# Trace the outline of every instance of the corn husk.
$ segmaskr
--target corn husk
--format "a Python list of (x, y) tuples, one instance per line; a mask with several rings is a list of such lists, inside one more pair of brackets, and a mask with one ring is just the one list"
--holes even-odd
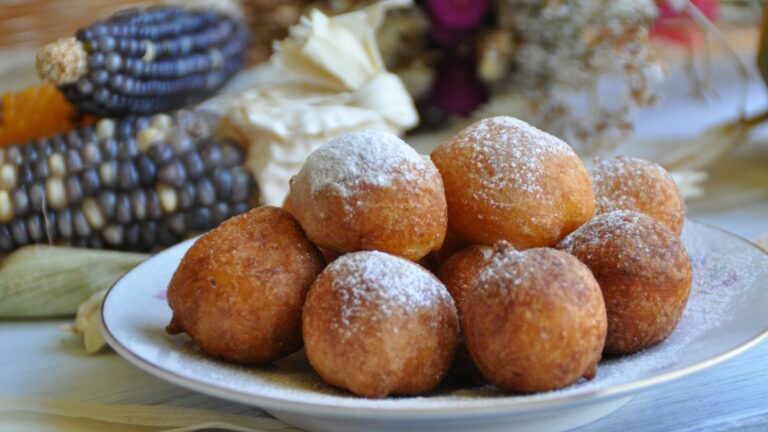
[(757, 61), (760, 72), (766, 84), (768, 84), (768, 7), (764, 7), (761, 28), (760, 40), (757, 57)]
[(701, 135), (688, 139), (671, 139), (661, 145), (670, 150), (658, 162), (669, 170), (686, 170), (691, 171), (704, 170), (728, 153), (746, 142), (752, 126), (749, 122), (739, 120), (734, 122), (716, 126), (704, 131)]
[(100, 312), (101, 306), (108, 290), (104, 289), (95, 293), (87, 300), (81, 304), (78, 308), (75, 320), (71, 325), (65, 326), (61, 328), (83, 337), (84, 347), (88, 354), (95, 354), (107, 347), (106, 341), (102, 335), (99, 323)]
[(671, 171), (670, 174), (677, 185), (683, 198), (686, 200), (697, 199), (703, 197), (705, 193), (704, 184), (709, 179), (709, 175), (705, 172), (699, 171), (691, 171), (683, 170), (681, 171)]
[(42, 415), (36, 418), (37, 427), (42, 423), (46, 426), (45, 430), (91, 430), (165, 432), (185, 432), (203, 430), (221, 430), (246, 432), (287, 431), (299, 431), (294, 428), (258, 412), (245, 415), (228, 413), (210, 410), (157, 406), (102, 404), (23, 397), (0, 397), (0, 415), (3, 419), (4, 430), (25, 430), (29, 425), (23, 414), (33, 413)]
[(79, 305), (96, 292), (110, 287), (126, 272), (149, 257), (145, 254), (51, 246), (36, 245), (22, 248), (8, 256), (0, 262), (0, 318), (25, 318), (75, 315)]
[(418, 115), (411, 97), (398, 76), (386, 70), (376, 41), (375, 29), (382, 23), (386, 10), (410, 6), (412, 0), (384, 0), (361, 10), (331, 17), (317, 10), (312, 11), (290, 30), (290, 34), (285, 40), (275, 43), (275, 53), (268, 64), (263, 64), (260, 83), (233, 96), (228, 95), (206, 102), (205, 108), (224, 113), (219, 134), (248, 143), (247, 163), (259, 185), (261, 199), (267, 205), (281, 205), (288, 191), (289, 179), (299, 171), (308, 155), (319, 146), (345, 133), (363, 129), (377, 129), (399, 134), (417, 125)]

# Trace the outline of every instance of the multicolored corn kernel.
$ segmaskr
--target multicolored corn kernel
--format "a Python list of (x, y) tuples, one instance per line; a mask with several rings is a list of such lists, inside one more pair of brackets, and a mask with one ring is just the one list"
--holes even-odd
[(131, 9), (122, 11), (105, 20), (79, 30), (74, 38), (63, 39), (47, 46), (38, 54), (37, 67), (42, 77), (58, 85), (63, 94), (79, 111), (106, 117), (118, 117), (128, 115), (143, 115), (173, 111), (210, 97), (243, 66), (249, 39), (249, 30), (243, 21), (218, 11), (169, 7), (153, 7), (145, 9)]
[(45, 83), (40, 85), (30, 87), (15, 93), (7, 93), (0, 96), (0, 147), (12, 143), (24, 142), (29, 140), (67, 131), (77, 126), (95, 122), (95, 117), (78, 115), (75, 109), (63, 96), (53, 84)]
[(205, 113), (181, 110), (172, 115), (160, 114), (150, 117), (128, 117), (119, 120), (103, 119), (94, 125), (0, 149), (0, 252), (9, 252), (30, 243), (51, 243), (90, 247), (145, 251), (166, 247), (189, 235), (211, 229), (227, 218), (246, 211), (256, 199), (257, 189), (251, 174), (244, 166), (244, 153), (237, 143), (212, 137), (215, 121)]

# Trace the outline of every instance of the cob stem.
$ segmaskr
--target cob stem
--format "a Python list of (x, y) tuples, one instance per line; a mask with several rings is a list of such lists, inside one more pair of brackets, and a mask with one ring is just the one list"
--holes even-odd
[(57, 85), (70, 84), (74, 83), (86, 74), (88, 68), (87, 63), (87, 59), (88, 55), (82, 43), (74, 37), (69, 37), (60, 39), (42, 48), (38, 53), (36, 59), (36, 68), (41, 79), (51, 82)]

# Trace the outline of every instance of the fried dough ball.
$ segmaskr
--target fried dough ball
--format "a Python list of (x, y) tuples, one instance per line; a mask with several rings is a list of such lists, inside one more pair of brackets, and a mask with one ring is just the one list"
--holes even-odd
[(472, 245), (450, 231), (446, 232), (445, 239), (442, 246), (438, 251), (434, 252), (437, 262), (441, 265), (448, 261), (452, 256)]
[(603, 161), (592, 168), (591, 172), (595, 193), (597, 214), (607, 213), (618, 210), (625, 210), (634, 211), (645, 214), (663, 224), (678, 236), (682, 233), (685, 215), (684, 202), (678, 187), (669, 173), (661, 166), (653, 162), (641, 159), (624, 157), (618, 157)]
[(297, 221), (285, 211), (274, 207), (260, 207), (224, 222), (218, 227), (199, 238), (185, 254), (168, 287), (167, 297), (174, 316), (166, 330), (172, 334), (185, 332), (207, 353), (233, 362), (251, 364), (266, 364), (302, 348), (301, 329), (301, 310), (309, 286), (324, 267), (324, 260), (319, 250), (307, 239)]
[[(465, 293), (474, 288), (477, 278), (488, 262), (493, 252), (492, 246), (476, 245), (467, 248), (455, 254), (445, 262), (438, 273), (438, 277), (446, 287), (454, 300), (460, 320), (463, 314), (462, 304)], [(465, 383), (472, 385), (480, 385), (486, 381), (472, 361), (462, 334), (459, 341), (459, 346), (451, 369), (450, 375)]]
[(301, 171), (291, 180), (291, 199), (294, 213), (310, 239), (323, 249), (341, 254), (361, 250), (379, 250), (416, 261), (442, 245), (447, 225), (447, 212), (444, 189), (439, 173), (430, 159), (419, 154), (395, 135), (375, 130), (367, 130), (347, 134), (328, 143), (311, 153)]
[(691, 264), (683, 244), (675, 234), (660, 223), (643, 214), (627, 211), (618, 211), (598, 216), (568, 236), (558, 247), (577, 257), (589, 267), (600, 285), (605, 299), (608, 316), (608, 333), (605, 349), (606, 353), (626, 354), (638, 351), (663, 341), (671, 334), (681, 317), (687, 302), (692, 282)]
[(452, 256), (471, 245), (460, 239), (449, 231), (447, 231), (442, 247), (436, 251), (432, 251), (416, 263), (424, 267), (434, 274), (437, 275), (443, 264)]
[(457, 344), (458, 322), (455, 306), (448, 292), (435, 276), (416, 264), (401, 258), (377, 251), (366, 251), (344, 255), (329, 265), (320, 275), (310, 289), (303, 311), (303, 332), (307, 357), (314, 370), (329, 384), (346, 389), (360, 396), (377, 398), (389, 395), (414, 395), (431, 391), (440, 383), (451, 363)]
[(287, 194), (283, 201), (282, 208), (284, 210), (289, 213), (289, 214), (294, 215), (293, 205), (290, 194)]
[[(289, 193), (285, 198), (282, 205), (282, 209), (289, 213), (295, 217), (293, 209), (293, 206), (290, 195)], [(323, 255), (325, 259), (326, 263), (329, 263), (336, 259), (339, 255), (338, 253), (319, 248)]]
[(431, 155), (443, 178), (449, 212), (449, 230), (473, 244), (493, 244), (499, 240), (506, 240), (519, 249), (554, 245), (594, 215), (594, 195), (589, 173), (572, 148), (563, 141), (524, 122), (510, 117), (494, 117), (477, 122), (437, 148)]
[(493, 252), (493, 248), (489, 246), (479, 245), (474, 245), (455, 254), (444, 263), (440, 269), (438, 277), (448, 290), (455, 302), (459, 315), (462, 316), (462, 304), (465, 293), (475, 285), (477, 277), (486, 265)]
[(583, 377), (590, 379), (595, 376), (606, 336), (606, 312), (600, 288), (587, 267), (571, 255), (554, 249), (538, 248), (520, 252), (513, 249), (508, 242), (499, 242), (486, 268), (480, 274), (477, 286), (465, 294), (463, 305), (463, 327), (469, 351), (477, 366), (489, 381), (507, 391), (526, 393), (557, 389), (571, 384)]

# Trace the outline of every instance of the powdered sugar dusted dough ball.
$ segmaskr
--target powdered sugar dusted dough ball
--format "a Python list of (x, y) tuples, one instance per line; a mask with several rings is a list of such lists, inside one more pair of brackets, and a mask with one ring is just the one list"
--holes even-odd
[(685, 215), (684, 203), (678, 187), (669, 173), (661, 166), (653, 162), (641, 159), (624, 157), (619, 157), (603, 161), (592, 168), (591, 172), (596, 196), (596, 210), (598, 214), (607, 213), (618, 210), (627, 210), (639, 212), (647, 215), (661, 223), (679, 236), (682, 232)]
[(480, 275), (476, 286), (464, 294), (462, 322), (466, 341), (474, 362), (487, 379), (505, 390), (526, 393), (556, 389), (572, 384), (583, 377), (590, 378), (595, 376), (606, 336), (606, 312), (600, 288), (587, 267), (571, 255), (554, 249), (544, 248), (516, 251), (507, 242), (500, 242)]
[(594, 195), (589, 174), (583, 163), (570, 146), (558, 138), (511, 117), (494, 117), (477, 122), (437, 148), (431, 155), (443, 178), (448, 206), (450, 230), (472, 243), (493, 244), (499, 240), (507, 240), (519, 249), (553, 245), (594, 215)]
[(290, 192), (293, 211), (310, 239), (323, 249), (339, 253), (363, 250), (380, 250), (416, 261), (442, 245), (447, 228), (447, 212), (444, 189), (439, 173), (430, 159), (421, 155), (397, 137), (386, 132), (367, 130), (347, 134), (328, 143), (312, 153), (299, 173), (292, 179)]
[(392, 394), (412, 395), (428, 392), (438, 385), (449, 368), (457, 344), (458, 322), (455, 306), (446, 288), (428, 271), (407, 260), (377, 251), (367, 251), (344, 255), (333, 262), (322, 272), (310, 289), (303, 311), (303, 332), (306, 353), (311, 365), (327, 383), (366, 397), (382, 397)]
[(644, 214), (628, 211), (617, 211), (597, 216), (564, 239), (558, 247), (576, 256), (589, 267), (599, 284), (605, 300), (608, 317), (608, 333), (605, 348), (607, 353), (632, 353), (659, 343), (669, 336), (681, 318), (690, 292), (692, 281), (691, 263), (681, 240), (662, 224)]
[(474, 245), (463, 250), (455, 254), (444, 263), (439, 270), (438, 277), (445, 285), (454, 300), (460, 315), (461, 313), (463, 298), (467, 292), (474, 287), (478, 276), (487, 263), (493, 252), (493, 248), (489, 246), (479, 245)]

